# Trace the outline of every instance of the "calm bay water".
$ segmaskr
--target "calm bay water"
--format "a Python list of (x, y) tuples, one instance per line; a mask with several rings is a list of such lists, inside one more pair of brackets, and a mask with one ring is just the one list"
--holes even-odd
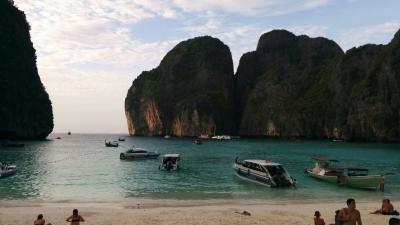
[[(205, 141), (202, 146), (193, 144), (193, 139), (169, 139), (145, 137), (126, 137), (119, 148), (104, 148), (104, 140), (117, 140), (119, 136), (106, 134), (73, 134), (69, 136), (53, 134), (49, 138), (61, 136), (62, 140), (36, 141), (26, 142), (25, 148), (0, 148), (0, 161), (16, 164), (19, 168), (16, 175), (0, 179), (0, 200), (24, 200), (88, 202), (99, 201), (111, 202), (132, 198), (187, 199), (274, 199), (284, 200), (325, 198), (323, 199), (343, 199), (350, 197), (367, 200), (379, 199), (385, 196), (395, 199), (400, 199), (400, 144), (347, 143), (323, 141), (302, 141), (251, 139), (244, 139), (228, 141)], [(385, 193), (345, 188), (317, 181), (304, 175), (304, 168), (314, 166), (311, 156), (317, 154), (340, 160), (343, 165), (367, 166), (375, 173), (395, 172), (395, 175), (387, 177)], [(298, 189), (271, 189), (241, 180), (235, 176), (232, 168), (233, 160), (238, 155), (243, 159), (269, 159), (281, 163), (298, 182)], [(119, 153), (126, 150), (133, 145), (162, 153), (181, 153), (181, 170), (173, 172), (159, 171), (158, 167), (161, 157), (157, 160), (123, 161), (119, 160)]]

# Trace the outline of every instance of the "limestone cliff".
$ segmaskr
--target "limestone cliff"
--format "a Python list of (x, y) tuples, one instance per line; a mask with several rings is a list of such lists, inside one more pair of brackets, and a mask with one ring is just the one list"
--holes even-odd
[(136, 78), (128, 92), (125, 101), (125, 110), (128, 123), (128, 127), (130, 135), (157, 135), (196, 136), (202, 134), (218, 134), (233, 133), (235, 129), (234, 104), (234, 88), (233, 65), (229, 48), (217, 39), (206, 36), (187, 40), (180, 43), (171, 50), (163, 59), (158, 67), (150, 71), (146, 71)]
[(158, 68), (144, 72), (133, 82), (125, 101), (129, 132), (133, 135), (159, 135), (170, 134), (178, 136), (195, 136), (201, 134), (238, 134), (242, 136), (261, 136), (281, 138), (295, 137), (306, 138), (333, 138), (360, 141), (400, 141), (400, 30), (388, 45), (367, 45), (351, 49), (345, 53), (341, 49), (334, 41), (321, 37), (313, 38), (303, 35), (297, 36), (285, 30), (274, 30), (261, 36), (255, 51), (246, 53), (242, 56), (235, 77), (232, 76), (232, 62), (229, 48), (218, 40), (210, 37), (202, 37), (188, 40), (179, 44), (165, 56)]
[(341, 103), (342, 107), (337, 110), (337, 125), (343, 129), (343, 137), (350, 140), (369, 141), (400, 141), (400, 30), (388, 45), (371, 45), (371, 44), (348, 50), (340, 63), (340, 69), (337, 74), (336, 87), (337, 85), (336, 101)]
[(334, 113), (332, 101), (336, 91), (329, 87), (331, 70), (333, 72), (339, 59), (343, 56), (343, 52), (335, 42), (324, 38), (310, 38), (306, 36), (297, 36), (285, 30), (275, 30), (264, 34), (260, 38), (256, 51), (247, 53), (242, 56), (237, 70), (236, 77), (237, 106), (239, 134), (246, 136), (295, 137), (319, 138), (332, 136), (334, 117)]
[(37, 70), (35, 50), (30, 39), (30, 27), (27, 21), (24, 13), (16, 8), (12, 1), (4, 0), (0, 0), (0, 85), (0, 139), (31, 138), (29, 139), (44, 138), (53, 130), (53, 118), (51, 102), (42, 84)]
[(296, 36), (289, 32), (282, 30), (275, 30), (261, 36), (256, 51), (247, 53), (242, 56), (236, 75), (236, 92), (239, 134), (253, 136), (287, 137), (328, 138), (340, 138), (348, 140), (365, 141), (400, 141), (400, 30), (388, 45), (367, 45), (351, 49), (344, 54), (336, 43), (324, 38), (310, 38), (306, 36)]

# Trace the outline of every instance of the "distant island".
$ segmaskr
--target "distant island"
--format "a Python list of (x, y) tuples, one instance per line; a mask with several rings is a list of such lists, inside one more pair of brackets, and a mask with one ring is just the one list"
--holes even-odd
[(334, 41), (324, 38), (313, 38), (303, 35), (297, 36), (285, 30), (274, 30), (261, 36), (255, 51), (246, 53), (241, 58), (236, 74), (234, 74), (231, 54), (229, 48), (218, 39), (207, 36), (190, 39), (179, 43), (164, 57), (158, 67), (150, 71), (144, 71), (135, 79), (127, 94), (125, 101), (125, 110), (130, 135), (161, 135), (190, 136), (224, 134), (259, 137), (289, 138), (334, 139), (353, 141), (369, 141), (400, 142), (400, 30), (388, 45), (374, 45), (370, 44), (348, 50), (346, 54)]
[(40, 79), (36, 65), (36, 57), (35, 50), (31, 41), (29, 32), (30, 28), (24, 13), (14, 6), (13, 1), (9, 0), (0, 0), (0, 81), (0, 139), (44, 139), (53, 129), (53, 117), (51, 101)]

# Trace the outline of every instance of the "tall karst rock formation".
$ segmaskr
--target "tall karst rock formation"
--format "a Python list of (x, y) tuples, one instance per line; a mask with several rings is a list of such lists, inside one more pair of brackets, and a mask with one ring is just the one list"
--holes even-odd
[(256, 51), (247, 53), (242, 56), (236, 75), (236, 94), (239, 134), (251, 136), (325, 138), (342, 138), (347, 140), (366, 141), (400, 141), (400, 91), (400, 31), (396, 34), (393, 40), (387, 45), (367, 45), (351, 49), (344, 54), (340, 48), (335, 42), (324, 38), (310, 38), (306, 36), (296, 36), (286, 30), (275, 30), (261, 36)]
[(52, 105), (39, 77), (36, 65), (36, 59), (35, 50), (30, 39), (30, 27), (27, 21), (24, 13), (16, 8), (11, 0), (0, 0), (0, 139), (19, 139), (23, 138), (32, 139), (41, 139), (46, 137), (53, 129), (53, 122)]
[(320, 138), (331, 135), (335, 116), (332, 101), (336, 93), (329, 88), (331, 75), (343, 53), (339, 46), (333, 41), (323, 38), (310, 38), (306, 36), (297, 36), (285, 30), (274, 30), (261, 36), (256, 51), (247, 53), (241, 57), (236, 76), (236, 88), (239, 134), (249, 136), (292, 137), (299, 137)]
[(128, 123), (128, 127), (130, 135), (157, 135), (196, 136), (200, 134), (220, 134), (231, 133), (235, 132), (234, 101), (234, 78), (232, 58), (229, 48), (219, 40), (211, 37), (206, 36), (187, 40), (180, 43), (171, 50), (162, 60), (159, 66), (153, 70), (144, 72), (134, 80), (125, 100), (125, 110)]
[(218, 40), (210, 37), (194, 38), (179, 44), (165, 56), (159, 67), (151, 71), (142, 73), (134, 82), (128, 93), (125, 103), (129, 129), (131, 135), (159, 135), (170, 134), (180, 136), (196, 136), (203, 133), (210, 134), (238, 134), (242, 136), (258, 136), (282, 138), (334, 138), (358, 141), (400, 141), (400, 30), (388, 45), (367, 45), (351, 49), (345, 53), (334, 41), (321, 37), (313, 38), (303, 35), (297, 36), (285, 30), (274, 30), (261, 36), (255, 51), (246, 53), (242, 56), (235, 76), (233, 76), (231, 55), (228, 47)]

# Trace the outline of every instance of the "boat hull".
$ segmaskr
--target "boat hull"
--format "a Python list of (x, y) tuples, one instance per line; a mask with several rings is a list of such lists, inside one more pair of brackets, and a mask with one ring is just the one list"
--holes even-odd
[(258, 174), (253, 173), (248, 170), (244, 170), (240, 168), (236, 167), (235, 168), (235, 174), (240, 178), (244, 180), (252, 182), (257, 184), (262, 185), (266, 187), (273, 187), (273, 184), (270, 178), (268, 177), (262, 176)]
[(16, 167), (12, 167), (14, 168), (10, 168), (6, 170), (0, 170), (0, 178), (8, 177), (9, 176), (14, 175), (17, 171)]
[(307, 170), (306, 173), (310, 176), (319, 180), (330, 183), (354, 188), (375, 190), (379, 187), (380, 181), (385, 177), (381, 175), (356, 176), (346, 176), (339, 178), (341, 177), (335, 176), (330, 176), (322, 175), (314, 173), (310, 170)]
[(158, 158), (160, 154), (146, 154), (148, 155), (142, 154), (130, 155), (126, 155), (122, 153), (121, 152), (120, 159), (123, 160), (135, 160), (150, 159), (154, 159)]
[(380, 175), (374, 175), (372, 176), (365, 177), (361, 176), (355, 176), (349, 177), (349, 178), (346, 185), (350, 187), (356, 188), (369, 189), (373, 190), (377, 189), (381, 181), (384, 177)]
[(337, 182), (338, 180), (337, 176), (329, 176), (316, 174), (309, 170), (306, 171), (308, 175), (319, 180), (330, 183), (335, 184), (339, 183)]

